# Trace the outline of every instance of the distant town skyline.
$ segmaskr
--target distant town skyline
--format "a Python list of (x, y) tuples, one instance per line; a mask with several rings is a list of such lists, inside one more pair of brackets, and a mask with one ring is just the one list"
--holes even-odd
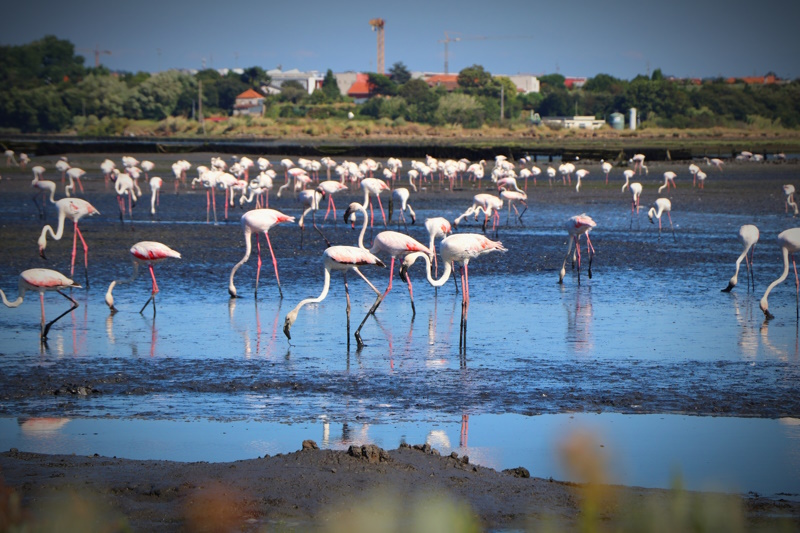
[(385, 69), (399, 61), (413, 71), (443, 72), (445, 31), (454, 40), (449, 43), (449, 72), (454, 73), (476, 63), (494, 74), (552, 74), (591, 77), (603, 72), (625, 80), (660, 68), (663, 74), (686, 78), (761, 76), (771, 71), (786, 79), (800, 78), (800, 63), (795, 56), (800, 47), (800, 36), (795, 28), (800, 12), (800, 2), (765, 0), (756, 5), (745, 1), (676, 0), (670, 3), (641, 0), (617, 0), (607, 3), (579, 0), (567, 0), (557, 3), (538, 3), (522, 0), (425, 2), (418, 0), (383, 5), (365, 0), (328, 1), (308, 0), (300, 3), (245, 0), (222, 3), (214, 1), (112, 3), (99, 0), (82, 0), (72, 3), (44, 0), (40, 2), (15, 2), (5, 8), (0, 24), (0, 45), (26, 44), (50, 34), (71, 41), (89, 66), (94, 64), (94, 48), (101, 50), (100, 63), (112, 70), (153, 72), (170, 69), (233, 68), (258, 67), (342, 72), (377, 70), (376, 35), (368, 24), (371, 17), (385, 19)]

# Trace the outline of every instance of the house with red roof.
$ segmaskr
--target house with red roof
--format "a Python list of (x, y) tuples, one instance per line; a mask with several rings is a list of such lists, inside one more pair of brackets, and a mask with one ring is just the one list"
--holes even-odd
[(243, 115), (262, 116), (264, 111), (264, 105), (265, 97), (251, 88), (236, 97), (233, 112), (233, 116)]

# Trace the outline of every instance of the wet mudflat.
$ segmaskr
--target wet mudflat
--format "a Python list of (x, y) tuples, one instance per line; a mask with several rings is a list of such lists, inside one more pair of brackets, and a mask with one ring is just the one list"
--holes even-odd
[[(34, 294), (19, 308), (0, 311), (0, 414), (11, 417), (202, 419), (305, 423), (323, 416), (337, 423), (393, 424), (460, 420), (463, 415), (533, 415), (582, 412), (775, 418), (800, 416), (800, 362), (793, 276), (773, 291), (769, 306), (776, 319), (766, 322), (757, 305), (765, 287), (783, 271), (776, 234), (799, 223), (784, 212), (782, 186), (800, 176), (798, 164), (728, 165), (722, 175), (709, 168), (705, 189), (692, 188), (687, 162), (650, 165), (650, 174), (636, 177), (643, 185), (642, 212), (631, 220), (629, 192), (622, 193), (621, 169), (615, 169), (607, 186), (597, 163), (584, 165), (591, 173), (580, 190), (540, 178), (528, 184), (529, 206), (521, 224), (509, 221), (504, 207), (497, 236), (509, 252), (484, 256), (470, 263), (470, 306), (466, 351), (458, 350), (461, 297), (450, 282), (436, 292), (425, 281), (421, 261), (411, 270), (417, 314), (413, 317), (405, 285), (395, 276), (393, 290), (361, 332), (367, 345), (360, 351), (346, 336), (345, 298), (341, 275), (334, 274), (327, 300), (302, 309), (289, 344), (282, 331), (284, 316), (301, 299), (319, 294), (322, 287), (322, 238), (307, 225), (301, 249), (299, 227), (286, 224), (269, 231), (285, 296), (281, 301), (266, 246), (257, 299), (254, 295), (256, 256), (236, 273), (238, 300), (227, 294), (229, 269), (245, 255), (238, 203), (223, 223), (222, 195), (217, 192), (219, 225), (206, 224), (206, 191), (183, 189), (175, 196), (169, 166), (177, 157), (156, 156), (156, 174), (165, 178), (157, 219), (151, 218), (147, 193), (134, 210), (134, 224), (120, 223), (115, 195), (105, 188), (98, 164), (105, 156), (75, 156), (74, 163), (88, 171), (86, 198), (103, 214), (80, 221), (89, 248), (89, 289), (70, 292), (81, 306), (53, 326), (46, 347), (38, 342), (39, 307)], [(43, 266), (69, 274), (73, 231), (69, 226), (62, 241), (48, 243), (48, 260), (38, 258), (36, 241), (43, 226), (30, 199), (29, 174), (7, 169), (0, 184), (0, 286), (13, 297), (20, 270)], [(130, 276), (129, 247), (140, 240), (156, 240), (181, 252), (183, 258), (156, 264), (158, 313), (138, 311), (149, 296), (150, 278), (144, 269), (136, 282), (115, 288), (117, 314), (111, 315), (102, 298), (110, 281)], [(444, 216), (451, 221), (471, 204), (472, 195), (492, 188), (486, 179), (477, 187), (466, 181), (459, 191), (440, 191), (438, 184), (410, 196), (419, 221), (407, 231), (424, 244), (429, 240), (422, 223), (426, 217)], [(563, 285), (556, 284), (567, 247), (566, 218), (585, 212), (598, 223), (590, 235), (596, 251), (591, 279), (569, 269)], [(740, 224), (755, 223), (762, 232), (755, 253), (755, 293), (747, 290), (744, 262), (737, 287), (730, 295), (719, 291), (726, 286), (741, 248), (736, 237)], [(675, 237), (665, 216), (661, 235), (645, 216), (667, 169), (678, 173), (677, 188), (663, 194), (672, 200)], [(374, 299), (373, 293), (355, 276), (349, 276), (354, 330)], [(329, 219), (321, 229), (333, 244), (355, 245), (358, 231)], [(300, 218), (301, 207), (292, 194), (278, 199), (272, 193), (269, 206)], [(58, 294), (47, 294), (44, 305), (51, 319), (69, 306)], [(365, 275), (382, 290), (388, 284), (388, 269), (363, 268)], [(335, 196), (339, 217), (349, 201), (362, 201), (360, 190)], [(481, 232), (480, 223), (468, 220), (457, 231)], [(84, 271), (79, 251), (74, 278), (83, 284)], [(45, 178), (61, 183), (50, 161)], [(196, 165), (209, 163), (204, 153), (191, 160)], [(56, 223), (52, 206), (46, 223)]]

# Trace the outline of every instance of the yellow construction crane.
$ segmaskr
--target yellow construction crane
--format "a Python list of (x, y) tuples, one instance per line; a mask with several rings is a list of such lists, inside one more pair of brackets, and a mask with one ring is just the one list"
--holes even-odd
[(377, 74), (384, 74), (385, 67), (384, 58), (384, 32), (385, 20), (381, 18), (375, 18), (368, 21), (372, 27), (373, 31), (377, 31)]

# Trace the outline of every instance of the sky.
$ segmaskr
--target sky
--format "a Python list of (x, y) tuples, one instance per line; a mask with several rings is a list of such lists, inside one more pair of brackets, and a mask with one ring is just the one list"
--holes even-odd
[(664, 74), (680, 77), (753, 76), (773, 71), (783, 78), (800, 78), (799, 0), (714, 0), (557, 0), (546, 2), (531, 0), (409, 0), (390, 2), (358, 0), (232, 0), (158, 1), (60, 0), (14, 1), (5, 7), (0, 23), (0, 45), (23, 45), (51, 34), (70, 41), (92, 66), (95, 47), (112, 53), (99, 55), (101, 63), (112, 70), (155, 72), (172, 68), (190, 69), (251, 67), (331, 71), (377, 71), (377, 36), (368, 22), (373, 18), (385, 19), (385, 68), (402, 61), (410, 71), (444, 72), (444, 33), (463, 39), (449, 44), (449, 71), (453, 73), (477, 63), (493, 74), (551, 74), (591, 77), (602, 72), (625, 80), (660, 68)]

